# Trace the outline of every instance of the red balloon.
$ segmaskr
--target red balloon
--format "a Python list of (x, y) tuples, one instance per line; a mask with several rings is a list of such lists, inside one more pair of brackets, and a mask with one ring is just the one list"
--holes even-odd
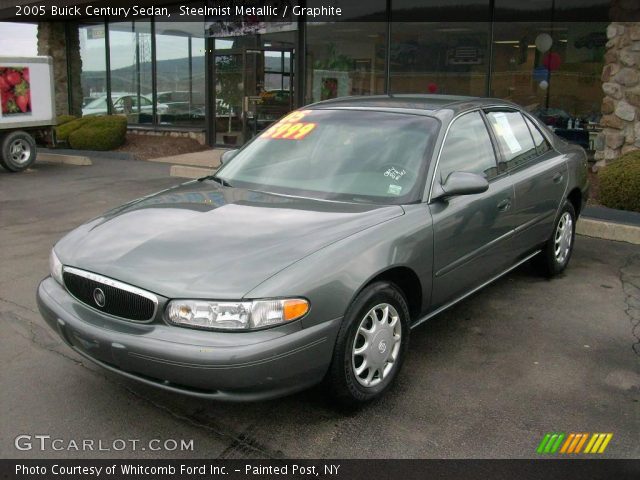
[(433, 83), (429, 83), (427, 86), (429, 93), (433, 93), (432, 94), (437, 92), (438, 88), (437, 84)]
[(548, 70), (552, 71), (557, 70), (560, 66), (562, 62), (561, 56), (555, 52), (551, 52), (546, 54), (543, 58), (543, 64)]

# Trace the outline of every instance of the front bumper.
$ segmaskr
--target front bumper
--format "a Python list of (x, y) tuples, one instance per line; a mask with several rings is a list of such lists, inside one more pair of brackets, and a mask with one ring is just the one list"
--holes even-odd
[(68, 345), (80, 354), (108, 370), (145, 383), (189, 395), (215, 399), (243, 401), (260, 400), (281, 396), (306, 388), (321, 381), (329, 366), (341, 318), (334, 319), (309, 328), (275, 328), (252, 332), (212, 332), (172, 326), (162, 323), (138, 324), (107, 316), (80, 303), (52, 278), (47, 276), (39, 285), (37, 295), (38, 307), (43, 317)]

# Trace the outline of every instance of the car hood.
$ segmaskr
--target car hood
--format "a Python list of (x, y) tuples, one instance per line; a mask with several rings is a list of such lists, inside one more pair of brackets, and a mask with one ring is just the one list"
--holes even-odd
[(191, 182), (135, 201), (110, 211), (69, 233), (54, 248), (63, 264), (101, 274), (148, 290), (169, 298), (185, 298), (239, 299), (263, 281), (298, 260), (328, 245), (369, 227), (387, 221), (404, 213), (402, 206), (383, 206), (334, 202), (290, 197), (235, 188), (222, 187), (211, 180)]

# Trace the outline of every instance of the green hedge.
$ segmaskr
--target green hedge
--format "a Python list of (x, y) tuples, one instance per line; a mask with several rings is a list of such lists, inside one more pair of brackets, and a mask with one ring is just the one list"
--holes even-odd
[(68, 142), (71, 147), (75, 149), (88, 150), (97, 150), (101, 151), (112, 150), (122, 145), (125, 141), (127, 126), (127, 119), (123, 116), (98, 116), (94, 117), (85, 117), (81, 119), (86, 121), (69, 133), (68, 138)]
[(64, 123), (56, 127), (56, 136), (59, 141), (68, 142), (69, 135), (74, 131), (78, 129), (93, 118), (98, 118), (96, 117), (84, 117), (82, 118), (77, 118)]
[(73, 115), (61, 115), (57, 117), (57, 125), (60, 126), (76, 119), (77, 119), (77, 117)]
[(598, 172), (599, 182), (599, 199), (602, 204), (611, 208), (640, 212), (640, 151), (635, 151), (625, 154), (616, 161)]

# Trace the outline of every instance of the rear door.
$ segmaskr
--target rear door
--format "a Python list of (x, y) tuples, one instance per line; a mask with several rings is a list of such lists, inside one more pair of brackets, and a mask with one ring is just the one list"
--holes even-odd
[(506, 245), (515, 227), (512, 209), (514, 193), (512, 184), (508, 174), (499, 172), (495, 145), (492, 141), (482, 112), (474, 111), (458, 117), (451, 125), (444, 141), (433, 181), (443, 184), (451, 172), (458, 171), (475, 173), (485, 176), (489, 183), (488, 191), (479, 194), (455, 196), (432, 201), (429, 205), (433, 220), (434, 236), (434, 272), (432, 306), (436, 308), (458, 297), (470, 289), (481, 284), (507, 267), (509, 262)]
[(549, 238), (558, 208), (564, 195), (568, 180), (567, 167), (564, 157), (553, 149), (535, 124), (525, 115), (515, 109), (487, 110), (486, 117), (493, 130), (502, 155), (500, 168), (508, 173), (513, 181), (515, 196), (513, 212), (515, 219), (516, 228), (513, 240), (509, 245), (512, 249), (511, 256), (518, 257), (532, 250)]

